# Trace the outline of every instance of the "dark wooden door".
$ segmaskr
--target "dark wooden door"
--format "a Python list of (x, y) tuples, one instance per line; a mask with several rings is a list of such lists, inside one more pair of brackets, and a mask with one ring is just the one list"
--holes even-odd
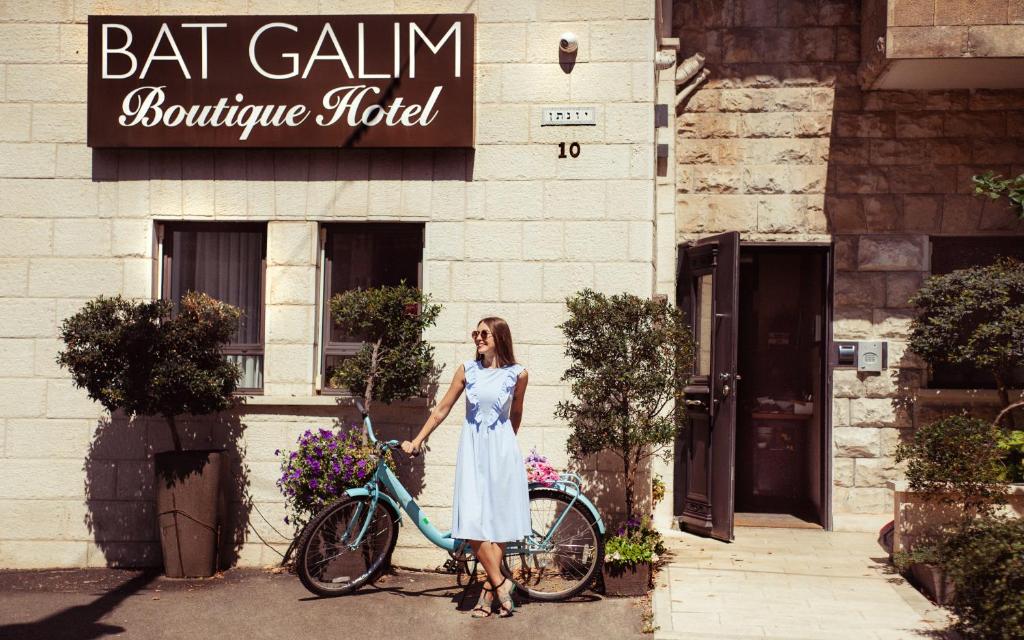
[(677, 286), (677, 303), (690, 319), (697, 345), (694, 372), (684, 389), (687, 427), (676, 443), (676, 486), (684, 489), (676, 495), (675, 511), (682, 529), (726, 541), (733, 540), (734, 490), (737, 374), (739, 233), (731, 232), (700, 240), (680, 247)]

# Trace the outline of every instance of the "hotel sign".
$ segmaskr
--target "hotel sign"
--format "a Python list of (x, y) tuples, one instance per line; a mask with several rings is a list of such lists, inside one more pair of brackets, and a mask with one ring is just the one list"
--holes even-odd
[(440, 15), (273, 16), (90, 16), (88, 24), (88, 145), (94, 147), (469, 147), (473, 145), (474, 22), (472, 14)]

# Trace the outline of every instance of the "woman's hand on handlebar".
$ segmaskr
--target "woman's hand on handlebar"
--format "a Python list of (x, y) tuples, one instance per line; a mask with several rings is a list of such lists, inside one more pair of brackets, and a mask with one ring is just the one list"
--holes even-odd
[(422, 449), (421, 445), (408, 441), (404, 441), (401, 443), (401, 447), (404, 452), (414, 457), (418, 456), (421, 453)]

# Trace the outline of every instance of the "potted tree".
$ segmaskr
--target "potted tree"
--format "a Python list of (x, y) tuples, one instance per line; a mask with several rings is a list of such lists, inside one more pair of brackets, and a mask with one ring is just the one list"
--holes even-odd
[(900, 569), (911, 574), (916, 582), (938, 603), (945, 604), (953, 597), (953, 585), (947, 580), (942, 568), (942, 549), (944, 540), (954, 532), (969, 526), (977, 517), (990, 517), (1006, 500), (1004, 455), (999, 446), (1000, 429), (988, 421), (961, 414), (947, 417), (918, 429), (912, 441), (900, 444), (896, 451), (896, 462), (907, 462), (906, 481), (910, 491), (916, 492), (920, 498), (915, 501), (900, 501), (901, 507), (897, 512), (898, 547), (893, 559)]
[(622, 464), (625, 525), (619, 534), (606, 541), (605, 585), (608, 592), (629, 593), (648, 588), (651, 563), (660, 537), (638, 516), (636, 493), (638, 474), (654, 455), (666, 455), (679, 430), (681, 405), (672, 405), (693, 367), (694, 347), (690, 328), (681, 312), (664, 301), (644, 299), (629, 293), (609, 296), (587, 289), (567, 299), (568, 319), (560, 325), (566, 339), (566, 354), (572, 361), (561, 379), (570, 382), (574, 399), (558, 403), (555, 415), (567, 421), (572, 429), (567, 444), (571, 458), (579, 462), (592, 455), (607, 451), (618, 457)]
[(919, 428), (912, 441), (899, 445), (895, 460), (908, 462), (905, 482), (891, 483), (895, 493), (894, 558), (901, 569), (907, 570), (936, 601), (946, 602), (955, 596), (942, 570), (944, 542), (979, 519), (991, 517), (1007, 500), (1019, 510), (1024, 510), (1024, 493), (1007, 484), (1024, 480), (1019, 462), (1024, 443), (1024, 433), (1015, 430), (1014, 410), (1024, 403), (1012, 401), (1009, 389), (1013, 371), (1024, 365), (1024, 263), (1003, 257), (990, 266), (973, 267), (929, 278), (911, 301), (919, 310), (911, 325), (909, 348), (931, 364), (946, 363), (987, 371), (995, 382), (1001, 411), (993, 422), (964, 414), (949, 416)]
[(1002, 411), (998, 419), (1012, 428), (1015, 424), (1014, 408), (1024, 406), (1024, 402), (1012, 403), (1009, 390), (1013, 372), (1024, 366), (1024, 263), (1010, 258), (1002, 258), (989, 266), (968, 268), (928, 278), (922, 287), (909, 301), (918, 311), (910, 326), (909, 348), (930, 364), (945, 363), (970, 367), (988, 372), (994, 381)]
[(237, 367), (224, 359), (220, 352), (237, 328), (241, 311), (206, 295), (190, 292), (181, 298), (176, 314), (170, 301), (139, 302), (101, 296), (87, 303), (82, 310), (64, 321), (60, 334), (66, 348), (58, 354), (58, 363), (69, 370), (76, 385), (111, 412), (122, 411), (128, 416), (163, 416), (175, 449), (154, 455), (157, 480), (157, 509), (165, 572), (168, 577), (196, 577), (212, 575), (216, 569), (219, 501), (222, 463), (220, 450), (185, 450), (176, 420), (181, 414), (204, 415), (228, 409), (240, 375)]
[(403, 281), (398, 285), (348, 291), (335, 295), (330, 301), (332, 319), (347, 332), (363, 341), (361, 349), (352, 357), (345, 359), (331, 374), (332, 385), (362, 396), (367, 411), (375, 399), (388, 404), (396, 400), (404, 400), (422, 393), (425, 381), (431, 380), (435, 373), (433, 347), (422, 339), (423, 331), (434, 325), (441, 309), (441, 305), (431, 304), (428, 296)]

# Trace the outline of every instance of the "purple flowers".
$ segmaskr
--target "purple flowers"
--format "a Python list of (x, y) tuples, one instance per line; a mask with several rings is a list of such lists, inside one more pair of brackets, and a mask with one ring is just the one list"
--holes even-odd
[[(276, 484), (284, 497), (288, 515), (286, 522), (300, 529), (320, 510), (334, 501), (347, 489), (362, 486), (372, 477), (380, 461), (376, 450), (364, 442), (361, 426), (353, 424), (336, 432), (325, 428), (307, 429), (297, 439), (296, 451), (274, 450), (280, 461), (281, 475)], [(394, 470), (394, 464), (389, 455), (384, 462)]]

